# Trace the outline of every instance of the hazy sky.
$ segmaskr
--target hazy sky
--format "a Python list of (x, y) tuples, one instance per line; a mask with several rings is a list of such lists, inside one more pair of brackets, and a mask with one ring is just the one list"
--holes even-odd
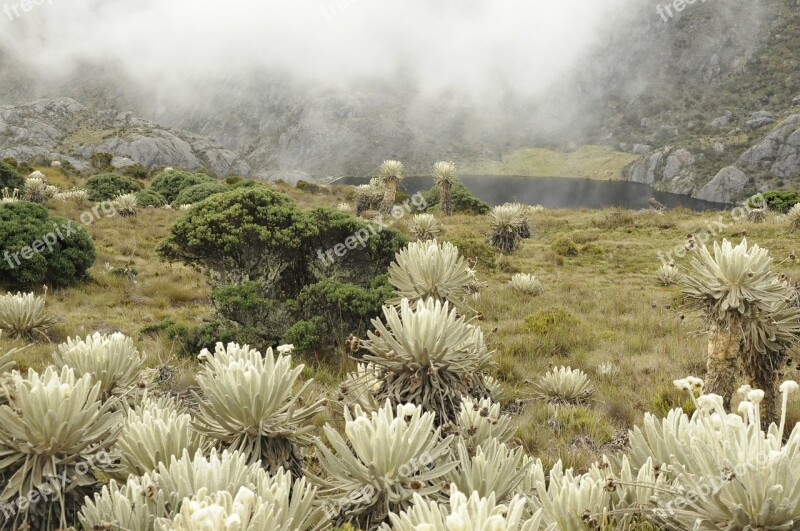
[(536, 95), (569, 70), (576, 58), (597, 40), (631, 0), (183, 0), (28, 0), (42, 2), (25, 11), (18, 0), (0, 0), (7, 5), (0, 17), (0, 43), (13, 46), (24, 58), (53, 73), (71, 65), (74, 58), (120, 60), (138, 77), (149, 79), (155, 76), (168, 83), (254, 66), (286, 69), (320, 83), (344, 83), (364, 78), (393, 79), (400, 71), (430, 91), (454, 87), (479, 96), (501, 88), (525, 95)]

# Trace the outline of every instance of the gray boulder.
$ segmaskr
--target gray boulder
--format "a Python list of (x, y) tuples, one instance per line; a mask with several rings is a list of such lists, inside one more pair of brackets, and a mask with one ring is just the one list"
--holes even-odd
[(682, 148), (675, 151), (669, 155), (666, 161), (666, 165), (664, 169), (663, 176), (665, 180), (673, 180), (695, 163), (696, 160), (694, 156), (691, 152)]
[(746, 126), (751, 130), (759, 128), (774, 122), (774, 115), (767, 111), (759, 111), (751, 114), (750, 119), (746, 122)]
[(19, 160), (27, 160), (41, 154), (51, 159), (77, 161), (73, 165), (80, 168), (94, 154), (100, 152), (110, 153), (113, 157), (112, 166), (119, 168), (138, 163), (147, 168), (158, 166), (170, 166), (190, 169), (206, 168), (221, 176), (235, 175), (248, 176), (251, 169), (237, 155), (208, 138), (181, 130), (170, 129), (137, 117), (129, 112), (89, 109), (69, 98), (39, 100), (25, 105), (0, 107), (0, 157), (13, 157)]
[(790, 178), (800, 175), (800, 114), (795, 114), (780, 123), (767, 135), (760, 141), (742, 154), (739, 159), (739, 164), (755, 166), (762, 168), (768, 168), (773, 175), (784, 178)]
[(800, 105), (800, 95), (799, 95), (792, 99), (792, 105)]
[(653, 150), (652, 146), (644, 144), (634, 144), (633, 149), (632, 147), (632, 152), (638, 154), (645, 154), (650, 152)]
[(732, 166), (721, 169), (713, 179), (699, 190), (693, 194), (693, 197), (707, 201), (727, 203), (732, 201), (736, 196), (742, 192), (748, 181), (746, 174), (741, 170)]

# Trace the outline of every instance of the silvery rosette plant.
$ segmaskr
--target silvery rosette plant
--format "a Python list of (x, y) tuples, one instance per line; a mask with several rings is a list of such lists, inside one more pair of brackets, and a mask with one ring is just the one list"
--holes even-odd
[(569, 367), (556, 367), (541, 377), (537, 387), (537, 393), (540, 397), (557, 404), (579, 404), (584, 402), (591, 398), (595, 390), (588, 377), (584, 372), (578, 369), (572, 369)]
[(482, 498), (494, 494), (497, 500), (506, 501), (512, 498), (529, 473), (529, 468), (534, 465), (525, 455), (522, 447), (512, 448), (494, 439), (490, 439), (473, 450), (467, 447), (463, 441), (458, 441), (455, 447), (454, 457), (457, 463), (457, 467), (447, 474), (445, 479), (463, 492), (477, 492)]
[(458, 177), (455, 163), (448, 161), (439, 161), (434, 164), (433, 171), (433, 180), (439, 190), (439, 204), (441, 212), (446, 216), (450, 216), (453, 214), (452, 193), (452, 186), (458, 181)]
[(198, 430), (210, 437), (217, 439), (223, 447), (245, 453), (252, 464), (259, 460), (270, 471), (275, 471), (280, 467), (290, 471), (298, 478), (302, 473), (302, 461), (295, 446), (310, 444), (312, 440), (308, 433), (313, 428), (305, 423), (322, 409), (322, 400), (304, 405), (303, 400), (307, 398), (311, 381), (306, 382), (295, 394), (294, 389), (304, 365), (293, 367), (290, 355), (274, 355), (271, 347), (264, 356), (259, 351), (233, 343), (226, 346), (219, 342), (213, 355), (205, 349), (198, 358), (205, 361), (196, 379), (199, 386), (197, 424)]
[(698, 394), (703, 386), (694, 384), (693, 377), (675, 381), (678, 387), (688, 392), (697, 409), (691, 417), (679, 409), (672, 410), (663, 420), (646, 413), (643, 425), (630, 432), (630, 460), (635, 465), (648, 459), (660, 466), (661, 474), (668, 476), (673, 486), (660, 492), (654, 518), (670, 526), (715, 530), (730, 529), (793, 529), (800, 520), (800, 482), (796, 477), (800, 465), (800, 424), (796, 424), (784, 441), (789, 395), (800, 388), (794, 381), (784, 382), (780, 387), (783, 407), (779, 426), (773, 423), (765, 433), (761, 427), (761, 409), (765, 393), (744, 385), (739, 391), (742, 396), (737, 415), (725, 411), (722, 397), (714, 394)]
[(359, 216), (366, 211), (371, 210), (379, 210), (385, 190), (382, 184), (378, 178), (373, 178), (369, 184), (356, 186), (354, 190), (354, 198), (356, 215)]
[(356, 370), (347, 374), (344, 381), (339, 385), (339, 393), (337, 402), (341, 402), (348, 406), (353, 406), (358, 405), (363, 411), (370, 412), (377, 410), (379, 407), (378, 401), (374, 399), (375, 394), (379, 392), (382, 385), (382, 373), (374, 364), (359, 363)]
[(414, 496), (414, 505), (402, 513), (390, 515), (389, 523), (380, 529), (384, 531), (450, 531), (454, 530), (477, 531), (538, 531), (545, 528), (542, 523), (541, 511), (536, 511), (530, 518), (526, 516), (528, 512), (527, 501), (523, 496), (516, 496), (506, 504), (498, 504), (494, 492), (483, 498), (476, 492), (472, 492), (468, 498), (453, 485), (450, 491), (449, 504), (441, 504), (418, 495)]
[(537, 296), (543, 293), (544, 289), (541, 282), (533, 275), (525, 273), (518, 273), (513, 275), (509, 283), (510, 288), (517, 292), (532, 296)]
[(789, 225), (792, 231), (800, 230), (800, 203), (793, 206), (787, 213), (785, 218)]
[(389, 513), (404, 509), (411, 501), (414, 494), (425, 496), (435, 495), (441, 488), (440, 481), (456, 464), (448, 461), (452, 436), (442, 439), (440, 430), (436, 428), (434, 416), (411, 404), (393, 406), (388, 400), (380, 410), (368, 414), (356, 406), (354, 415), (345, 409), (345, 426), (343, 435), (328, 425), (323, 428), (329, 446), (317, 441), (317, 454), (324, 477), (315, 479), (321, 486), (321, 493), (325, 498), (325, 512), (334, 525), (349, 523), (363, 529), (371, 529), (385, 520)]
[(79, 203), (85, 201), (89, 200), (89, 194), (87, 190), (83, 189), (76, 189), (72, 190), (56, 193), (54, 197), (56, 200), (63, 201), (74, 201)]
[(509, 254), (518, 248), (521, 238), (530, 236), (530, 230), (521, 205), (516, 204), (514, 205), (503, 205), (494, 207), (489, 214), (490, 228), (490, 232), (488, 240), (491, 245), (499, 249), (504, 253)]
[[(0, 356), (0, 405), (6, 404), (8, 396), (5, 384), (11, 382), (11, 376), (10, 372), (15, 366), (15, 356), (19, 349), (13, 349)], [(0, 478), (2, 478), (2, 472), (0, 469)], [(2, 332), (0, 329), (0, 339), (2, 336)]]
[(664, 264), (658, 268), (656, 272), (656, 278), (659, 284), (663, 286), (671, 286), (679, 282), (681, 278), (680, 272), (673, 264)]
[(503, 443), (510, 441), (514, 434), (516, 428), (511, 425), (511, 417), (500, 413), (500, 403), (494, 403), (490, 398), (475, 399), (464, 396), (455, 424), (459, 438), (472, 453), (478, 446), (493, 440)]
[(24, 199), (34, 203), (44, 203), (53, 197), (59, 191), (57, 187), (51, 186), (47, 184), (44, 178), (44, 175), (39, 172), (34, 172), (39, 174), (42, 176), (32, 176), (26, 179), (25, 186)]
[(89, 375), (93, 381), (100, 383), (101, 398), (106, 399), (112, 396), (124, 397), (130, 401), (140, 397), (143, 390), (148, 386), (149, 373), (144, 372), (146, 355), (138, 351), (131, 338), (119, 332), (109, 335), (95, 333), (83, 338), (68, 338), (66, 342), (58, 345), (57, 350), (53, 355), (54, 364), (59, 367), (71, 367), (78, 376)]
[(319, 509), (314, 506), (316, 490), (303, 479), (294, 482), (290, 473), (280, 470), (270, 476), (258, 463), (248, 464), (248, 457), (238, 452), (224, 452), (220, 454), (213, 449), (208, 457), (199, 452), (192, 456), (186, 451), (179, 459), (175, 458), (168, 464), (160, 463), (157, 470), (140, 476), (131, 476), (122, 485), (113, 480), (91, 499), (87, 498), (78, 518), (84, 529), (124, 529), (128, 531), (152, 531), (157, 525), (165, 526), (182, 511), (185, 504), (204, 500), (211, 495), (219, 498), (219, 493), (238, 494), (243, 487), (249, 490), (258, 498), (258, 505), (272, 512), (275, 518), (276, 529), (291, 529), (306, 530), (315, 529), (321, 517)]
[(16, 189), (11, 190), (6, 187), (1, 190), (2, 195), (0, 195), (0, 204), (15, 203), (20, 201), (19, 190), (15, 188)]
[(156, 400), (147, 398), (139, 405), (129, 410), (118, 437), (115, 447), (120, 454), (125, 476), (129, 474), (140, 475), (155, 470), (161, 462), (169, 464), (173, 456), (179, 458), (186, 450), (191, 456), (206, 445), (206, 438), (194, 429), (192, 416), (184, 411), (174, 399), (166, 397)]
[(114, 198), (113, 203), (112, 203), (118, 215), (124, 217), (136, 216), (139, 209), (139, 203), (137, 195), (133, 193), (126, 194), (122, 194)]
[(786, 350), (795, 344), (800, 334), (800, 308), (791, 305), (790, 287), (772, 268), (772, 260), (767, 251), (755, 245), (749, 248), (746, 239), (735, 247), (726, 239), (721, 244), (714, 243), (713, 254), (704, 246), (698, 248), (692, 262), (692, 273), (683, 278), (683, 294), (690, 308), (700, 313), (709, 328), (706, 392), (722, 395), (725, 407), (729, 405), (741, 369), (750, 384), (765, 391), (766, 397), (762, 412), (767, 423), (775, 417), (775, 388), (778, 369), (783, 365)]
[(0, 503), (7, 507), (10, 501), (29, 496), (36, 489), (48, 491), (50, 495), (37, 503), (18, 508), (14, 516), (0, 523), (0, 527), (27, 522), (37, 529), (43, 529), (46, 522), (57, 523), (63, 528), (78, 508), (78, 501), (95, 488), (97, 472), (111, 466), (113, 459), (111, 449), (120, 428), (120, 414), (113, 410), (113, 401), (102, 402), (99, 383), (94, 383), (89, 375), (78, 378), (72, 369), (65, 367), (59, 371), (51, 366), (40, 374), (30, 368), (25, 376), (15, 371), (5, 384), (9, 403), (0, 406), (0, 468), (6, 477), (0, 493)]
[(410, 229), (411, 236), (417, 241), (434, 240), (438, 237), (441, 232), (441, 229), (435, 217), (431, 214), (424, 213), (414, 215)]
[(403, 299), (407, 299), (412, 302), (430, 298), (442, 301), (448, 301), (460, 309), (465, 309), (467, 299), (475, 294), (481, 286), (475, 277), (475, 273), (464, 257), (460, 255), (457, 248), (449, 242), (429, 241), (412, 242), (405, 248), (398, 252), (388, 271), (390, 284), (395, 288), (396, 299), (391, 302), (396, 303)]
[(47, 314), (45, 308), (46, 297), (38, 297), (32, 293), (24, 293), (19, 292), (15, 294), (10, 293), (0, 296), (0, 330), (12, 338), (34, 339), (38, 337), (46, 337), (47, 331), (57, 320)]
[(516, 215), (518, 219), (518, 223), (517, 232), (520, 238), (526, 239), (531, 237), (531, 231), (528, 219), (527, 218), (528, 213), (532, 211), (531, 207), (520, 203), (511, 203), (509, 206), (516, 210)]
[(385, 324), (379, 318), (372, 321), (375, 331), (370, 331), (362, 346), (370, 353), (364, 356), (364, 360), (373, 364), (383, 372), (382, 385), (374, 395), (381, 403), (388, 398), (395, 404), (411, 403), (422, 406), (425, 411), (436, 412), (436, 422), (441, 425), (455, 420), (460, 408), (463, 396), (484, 396), (486, 392), (481, 373), (490, 367), (492, 352), (487, 349), (481, 329), (471, 324), (446, 302), (429, 299), (412, 304), (404, 298), (399, 307), (389, 306), (383, 307)]
[(382, 163), (379, 176), (380, 182), (384, 190), (384, 194), (380, 211), (384, 214), (390, 213), (394, 205), (397, 185), (404, 177), (403, 173), (404, 169), (402, 162), (394, 160), (387, 160)]

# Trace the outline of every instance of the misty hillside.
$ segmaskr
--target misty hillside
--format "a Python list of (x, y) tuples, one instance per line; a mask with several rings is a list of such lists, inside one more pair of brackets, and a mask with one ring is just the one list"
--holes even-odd
[[(37, 98), (71, 97), (89, 108), (128, 111), (161, 124), (206, 136), (238, 154), (260, 177), (320, 178), (345, 175), (370, 175), (381, 161), (388, 157), (405, 160), (410, 173), (425, 174), (433, 161), (447, 157), (478, 173), (488, 167), (507, 174), (502, 164), (521, 149), (538, 146), (568, 151), (585, 144), (600, 144), (618, 151), (648, 155), (630, 168), (613, 168), (612, 173), (665, 190), (715, 200), (727, 200), (748, 190), (787, 187), (798, 172), (792, 140), (785, 152), (741, 157), (791, 114), (800, 110), (791, 100), (800, 94), (797, 51), (800, 46), (800, 17), (796, 0), (761, 0), (746, 3), (720, 0), (695, 5), (665, 21), (656, 10), (657, 2), (622, 3), (598, 33), (600, 37), (571, 58), (564, 74), (530, 95), (499, 78), (482, 88), (481, 94), (459, 92), (457, 79), (437, 92), (430, 90), (410, 65), (399, 63), (391, 76), (350, 78), (324, 85), (295, 74), (291, 68), (231, 65), (180, 85), (155, 86), (130, 69), (127, 58), (76, 59), (54, 79), (26, 65), (26, 54), (8, 45), (0, 53), (0, 104), (21, 104)], [(513, 165), (514, 173), (538, 175), (534, 160)], [(789, 120), (776, 140), (783, 145), (795, 129)], [(704, 191), (703, 187), (725, 168), (727, 172)], [(780, 171), (769, 168), (778, 156)], [(753, 119), (764, 124), (751, 128)]]

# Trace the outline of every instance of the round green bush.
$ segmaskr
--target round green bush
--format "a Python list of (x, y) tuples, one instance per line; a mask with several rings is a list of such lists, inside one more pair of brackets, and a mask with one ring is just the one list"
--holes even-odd
[(9, 190), (18, 189), (21, 191), (24, 187), (24, 179), (17, 171), (14, 167), (4, 162), (0, 162), (0, 190), (7, 187)]
[(160, 194), (168, 203), (172, 204), (183, 190), (192, 186), (204, 183), (217, 183), (216, 179), (204, 173), (191, 173), (179, 170), (170, 170), (161, 173), (153, 179), (150, 189)]
[(132, 178), (113, 173), (106, 173), (93, 176), (87, 180), (85, 187), (89, 193), (89, 198), (95, 202), (111, 200), (117, 196), (123, 194), (139, 192), (142, 188), (141, 185)]
[(67, 219), (51, 217), (45, 207), (24, 201), (4, 205), (0, 210), (0, 248), (2, 252), (0, 259), (0, 282), (13, 289), (24, 289), (44, 284), (55, 287), (72, 285), (86, 278), (86, 273), (96, 259), (95, 248), (87, 232), (83, 226)]
[(215, 194), (226, 192), (229, 188), (218, 182), (206, 182), (185, 188), (179, 193), (173, 202), (173, 206), (187, 205), (197, 203)]
[(150, 207), (159, 208), (165, 206), (166, 202), (164, 198), (159, 194), (151, 190), (140, 190), (136, 195), (138, 200), (139, 206), (145, 208)]
[(281, 290), (290, 297), (307, 283), (305, 255), (308, 251), (306, 243), (318, 230), (288, 196), (263, 188), (241, 188), (228, 192), (214, 195), (195, 205), (172, 228), (169, 236), (159, 245), (158, 252), (165, 259), (184, 262), (189, 265), (198, 266), (209, 272), (219, 285), (234, 284), (249, 280), (264, 280), (272, 277), (280, 268)]
[(551, 247), (554, 252), (558, 255), (563, 256), (575, 256), (578, 254), (579, 250), (576, 244), (570, 238), (566, 237), (561, 237), (554, 241)]

